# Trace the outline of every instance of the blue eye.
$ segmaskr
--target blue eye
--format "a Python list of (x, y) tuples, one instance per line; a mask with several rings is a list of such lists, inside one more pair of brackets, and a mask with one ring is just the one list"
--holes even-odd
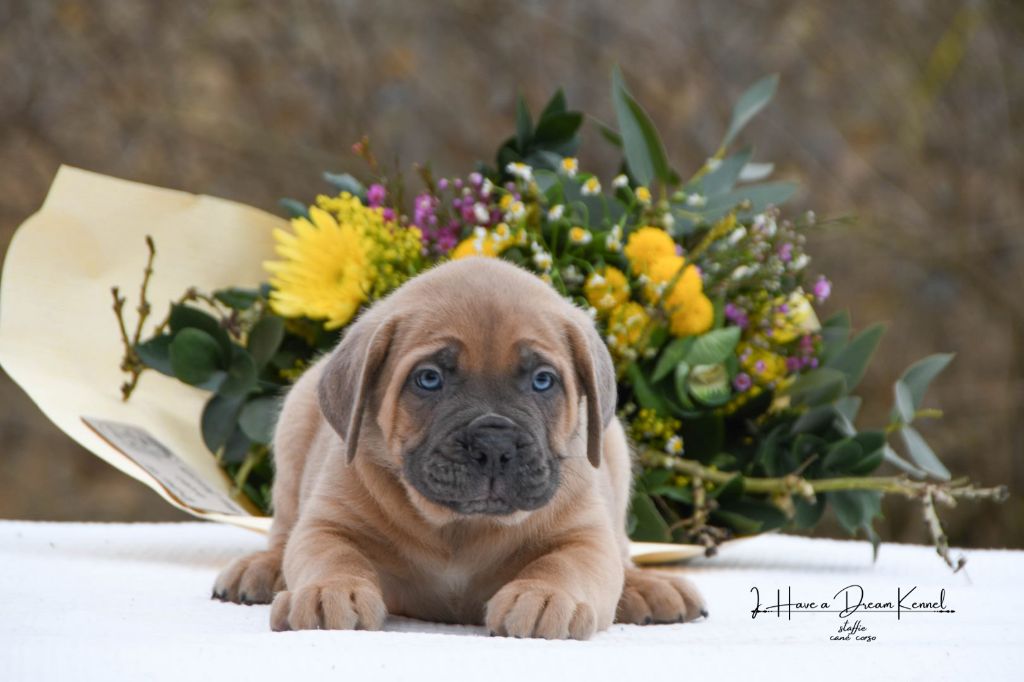
[(552, 372), (545, 370), (541, 370), (533, 375), (532, 384), (533, 391), (544, 392), (550, 389), (555, 384), (555, 377)]
[(436, 391), (441, 389), (443, 385), (443, 378), (441, 374), (437, 369), (431, 368), (425, 368), (418, 371), (414, 377), (415, 384), (420, 388), (427, 391)]

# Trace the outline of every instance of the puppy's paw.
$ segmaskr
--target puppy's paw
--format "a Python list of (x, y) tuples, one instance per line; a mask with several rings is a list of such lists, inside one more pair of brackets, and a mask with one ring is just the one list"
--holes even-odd
[(533, 637), (549, 639), (587, 639), (593, 635), (597, 628), (596, 612), (592, 605), (575, 599), (563, 589), (538, 580), (516, 580), (506, 585), (493, 596), (486, 606), (485, 624), (492, 634), (515, 637)]
[(224, 601), (245, 604), (270, 604), (275, 593), (284, 587), (281, 571), (281, 553), (273, 551), (262, 551), (237, 559), (221, 572), (215, 582), (212, 597)]
[(387, 615), (386, 607), (379, 589), (371, 582), (361, 578), (347, 577), (322, 584), (305, 586), (296, 590), (279, 592), (274, 598), (271, 613), (271, 626), (274, 631), (319, 629), (350, 630), (356, 629), (380, 630)]
[(674, 623), (689, 621), (708, 615), (702, 598), (693, 583), (678, 575), (635, 568), (626, 568), (624, 588), (617, 607), (616, 622), (633, 624)]

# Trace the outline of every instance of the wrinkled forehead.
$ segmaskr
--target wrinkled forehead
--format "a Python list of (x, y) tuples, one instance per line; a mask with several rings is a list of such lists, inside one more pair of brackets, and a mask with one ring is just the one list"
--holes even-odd
[(527, 370), (542, 364), (550, 365), (561, 372), (567, 372), (568, 347), (557, 314), (545, 314), (513, 307), (475, 306), (473, 310), (420, 310), (408, 320), (408, 332), (399, 333), (400, 346), (394, 350), (405, 366), (426, 360), (437, 362), (447, 369), (481, 375), (498, 374)]

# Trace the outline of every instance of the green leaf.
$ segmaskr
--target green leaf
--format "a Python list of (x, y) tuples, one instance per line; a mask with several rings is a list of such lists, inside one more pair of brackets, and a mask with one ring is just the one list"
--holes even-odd
[(738, 513), (726, 510), (717, 510), (711, 513), (712, 519), (725, 524), (733, 529), (737, 535), (752, 535), (757, 533), (762, 529), (763, 523)]
[(222, 463), (239, 464), (244, 461), (252, 444), (240, 428), (236, 426), (229, 437), (221, 450), (219, 458)]
[(845, 439), (835, 443), (830, 447), (825, 456), (822, 463), (822, 468), (829, 472), (841, 473), (846, 471), (863, 457), (863, 450), (859, 444), (852, 439)]
[(238, 421), (240, 427), (248, 439), (256, 443), (267, 444), (272, 442), (273, 434), (276, 421), (279, 414), (281, 404), (278, 398), (270, 396), (265, 396), (253, 399), (247, 402), (239, 414)]
[(218, 320), (211, 315), (197, 308), (183, 304), (174, 304), (171, 308), (169, 319), (170, 332), (175, 335), (182, 330), (188, 328), (195, 328), (205, 332), (214, 339), (222, 350), (225, 358), (230, 354), (232, 345), (229, 336)]
[(632, 499), (631, 510), (637, 521), (636, 526), (631, 534), (631, 540), (644, 542), (665, 542), (670, 540), (670, 533), (668, 527), (651, 498), (646, 494), (635, 492)]
[(225, 444), (236, 428), (238, 416), (244, 404), (243, 397), (227, 397), (219, 394), (211, 397), (204, 407), (201, 417), (201, 432), (204, 443), (211, 452), (216, 454)]
[(933, 379), (952, 361), (954, 354), (935, 354), (920, 360), (912, 365), (902, 374), (901, 381), (909, 388), (911, 402), (915, 411), (920, 409), (925, 392)]
[(826, 507), (826, 501), (824, 495), (816, 495), (813, 503), (798, 497), (794, 497), (794, 510), (795, 512), (793, 521), (796, 526), (801, 529), (808, 529), (817, 525)]
[(747, 518), (752, 519), (761, 523), (758, 532), (766, 532), (784, 526), (788, 519), (783, 511), (769, 502), (756, 499), (744, 498), (727, 505), (726, 511), (739, 514)]
[(706, 221), (711, 222), (717, 220), (742, 204), (749, 203), (749, 207), (744, 208), (741, 215), (751, 215), (760, 213), (770, 206), (779, 206), (785, 203), (796, 191), (798, 187), (797, 183), (786, 181), (773, 182), (741, 186), (728, 192), (709, 198), (701, 211)]
[(352, 195), (361, 198), (365, 197), (366, 189), (360, 181), (350, 174), (346, 173), (338, 174), (324, 171), (323, 176), (324, 180), (333, 187), (341, 192), (347, 192)]
[(690, 366), (684, 362), (680, 362), (675, 366), (674, 375), (674, 385), (676, 397), (680, 402), (684, 408), (691, 410), (696, 409), (690, 398), (687, 386), (690, 372)]
[(823, 430), (826, 426), (830, 425), (835, 418), (837, 413), (833, 405), (821, 405), (809, 409), (799, 416), (796, 421), (792, 424), (790, 431), (791, 435), (795, 435), (801, 433), (814, 433)]
[(534, 143), (540, 145), (552, 145), (570, 141), (575, 135), (582, 123), (583, 117), (579, 112), (565, 112), (548, 116), (540, 120), (533, 136)]
[(743, 93), (734, 107), (731, 121), (722, 143), (722, 148), (728, 147), (735, 137), (747, 124), (772, 98), (777, 88), (778, 82), (778, 74), (768, 76), (760, 80)]
[(914, 404), (912, 392), (908, 385), (901, 379), (894, 384), (895, 406), (896, 413), (903, 424), (911, 424), (914, 419), (916, 410)]
[(849, 491), (837, 491), (826, 493), (829, 502), (832, 506), (840, 523), (850, 534), (854, 534), (857, 529), (870, 525), (872, 519), (880, 514), (882, 493), (874, 491), (853, 490)]
[(258, 375), (257, 368), (252, 356), (244, 349), (238, 346), (233, 346), (231, 359), (226, 378), (216, 391), (220, 394), (225, 395), (244, 396), (256, 387)]
[(694, 342), (694, 337), (687, 337), (685, 338), (675, 339), (665, 346), (661, 353), (659, 360), (651, 377), (652, 382), (657, 382), (672, 372), (679, 363), (683, 361)]
[(636, 398), (641, 407), (652, 409), (663, 415), (668, 414), (667, 407), (661, 397), (651, 388), (638, 365), (634, 363), (627, 368), (627, 375)]
[(826, 362), (825, 366), (842, 371), (846, 378), (846, 386), (848, 391), (852, 391), (860, 382), (885, 329), (884, 324), (878, 323), (864, 330), (850, 341), (835, 357)]
[(717, 196), (733, 189), (740, 174), (752, 155), (752, 148), (748, 147), (722, 160), (718, 167), (704, 175), (694, 189), (699, 193), (707, 197)]
[(852, 423), (856, 420), (860, 408), (863, 400), (858, 396), (845, 396), (834, 403), (835, 410)]
[(934, 452), (917, 430), (910, 426), (903, 426), (900, 430), (900, 434), (909, 454), (911, 460), (919, 467), (934, 477), (943, 480), (949, 480), (951, 476), (949, 470), (943, 465)]
[(685, 361), (692, 366), (699, 365), (707, 365), (720, 363), (733, 353), (740, 338), (741, 328), (734, 326), (713, 330), (695, 338), (689, 352), (684, 355)]
[(668, 183), (671, 174), (663, 146), (653, 124), (643, 109), (628, 92), (625, 86), (620, 69), (615, 66), (612, 75), (612, 95), (626, 160), (631, 175), (641, 185), (650, 187), (656, 178)]
[(277, 351), (284, 337), (284, 320), (276, 315), (267, 315), (259, 320), (251, 329), (247, 343), (247, 348), (257, 369), (261, 369), (267, 364)]
[(887, 443), (883, 448), (883, 460), (889, 463), (915, 478), (924, 478), (928, 475), (926, 472), (903, 458), (890, 446)]
[(289, 198), (281, 198), (278, 202), (281, 207), (284, 208), (289, 218), (304, 218), (309, 219), (308, 207), (300, 201)]
[(831, 402), (842, 396), (846, 390), (846, 377), (840, 370), (823, 367), (799, 375), (787, 388), (779, 392), (783, 395), (789, 395), (794, 404), (816, 405)]
[(530, 114), (525, 100), (523, 96), (519, 95), (517, 99), (516, 124), (516, 140), (517, 148), (520, 154), (525, 154), (530, 143), (533, 133), (533, 126)]
[(140, 360), (148, 367), (168, 376), (175, 376), (170, 358), (170, 346), (174, 336), (164, 334), (150, 339), (138, 345), (134, 349)]
[(540, 120), (565, 112), (567, 109), (566, 99), (563, 91), (560, 87), (554, 94), (545, 106), (540, 116)]
[(228, 288), (215, 291), (213, 295), (215, 299), (235, 310), (247, 310), (251, 308), (257, 300), (261, 299), (261, 293), (259, 289), (250, 289), (235, 287)]
[(224, 357), (220, 347), (210, 335), (196, 328), (186, 328), (176, 334), (169, 348), (170, 363), (174, 376), (183, 382), (192, 385), (202, 384), (210, 379), (224, 364)]

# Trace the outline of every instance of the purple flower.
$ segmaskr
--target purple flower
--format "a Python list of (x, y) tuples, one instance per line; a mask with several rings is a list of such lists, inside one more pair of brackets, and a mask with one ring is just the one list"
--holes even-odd
[(750, 389), (752, 385), (751, 377), (747, 374), (742, 372), (737, 374), (733, 381), (733, 385), (736, 390), (740, 392), (744, 392)]
[(789, 262), (792, 257), (793, 244), (786, 242), (779, 246), (777, 253), (780, 259), (784, 262)]
[(460, 189), (463, 187), (463, 183), (462, 179), (458, 178), (457, 177), (454, 181), (454, 186), (456, 189)]
[(395, 211), (391, 208), (384, 208), (382, 214), (383, 220), (390, 222), (395, 220)]
[(447, 189), (449, 185), (449, 182), (446, 178), (442, 178), (438, 181), (437, 186), (440, 191), (443, 191)]
[(734, 324), (742, 328), (746, 328), (749, 323), (748, 317), (745, 311), (741, 308), (732, 303), (727, 303), (724, 310), (725, 317)]
[(368, 188), (367, 195), (367, 200), (370, 207), (378, 207), (382, 205), (386, 197), (386, 190), (383, 185), (375, 183)]
[(755, 363), (755, 370), (759, 373), (763, 373), (766, 369), (766, 364), (764, 360), (757, 360)]
[(483, 176), (478, 172), (474, 172), (469, 175), (469, 181), (472, 185), (477, 186), (481, 185), (483, 181)]
[(822, 302), (828, 299), (831, 293), (831, 283), (823, 276), (819, 276), (819, 279), (814, 283), (813, 290), (814, 295), (819, 302)]
[(800, 370), (803, 365), (802, 359), (797, 356), (791, 357), (786, 357), (786, 365), (787, 373), (794, 373)]

